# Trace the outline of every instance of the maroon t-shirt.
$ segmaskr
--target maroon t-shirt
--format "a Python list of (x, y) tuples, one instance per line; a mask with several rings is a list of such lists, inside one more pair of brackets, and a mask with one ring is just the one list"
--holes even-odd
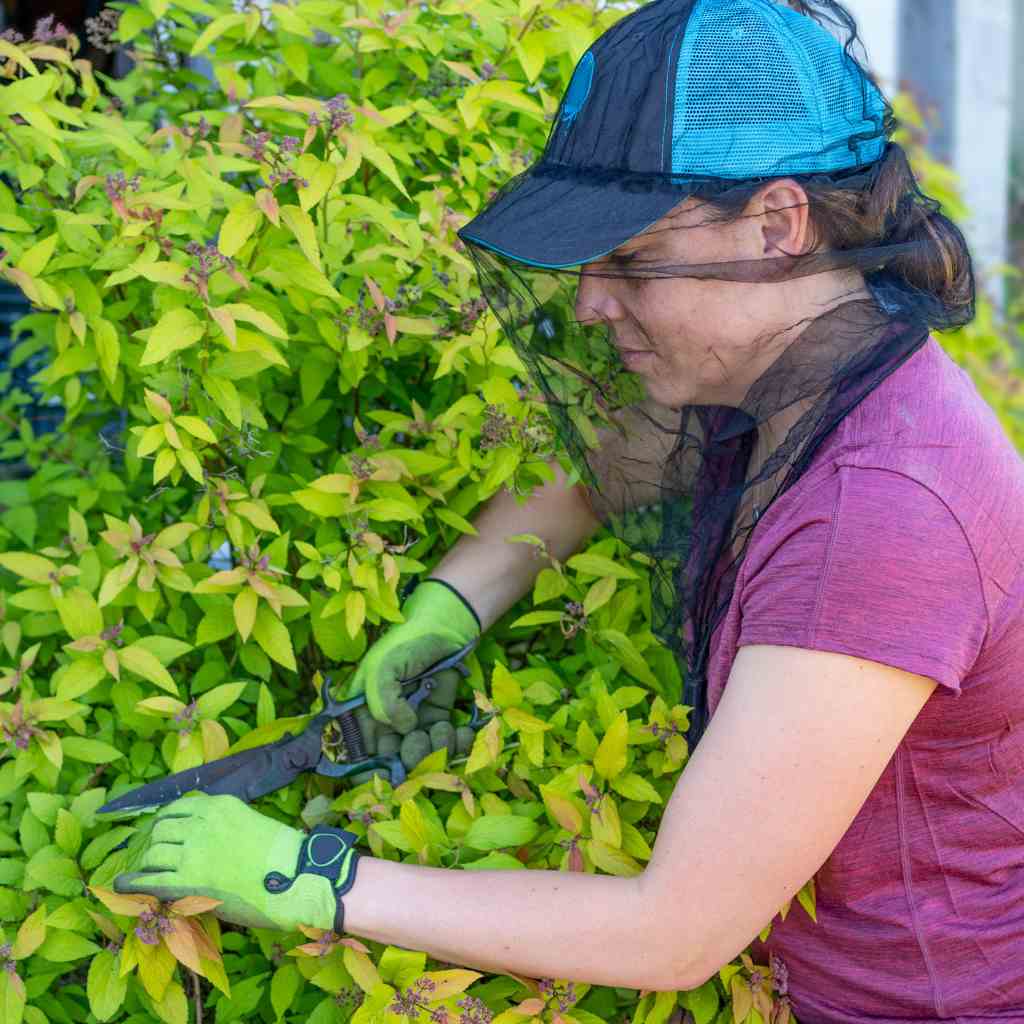
[(768, 942), (754, 946), (765, 964), (771, 951), (785, 962), (794, 1012), (801, 1024), (1024, 1021), (1024, 462), (969, 377), (932, 338), (840, 423), (801, 478), (766, 511), (751, 537), (727, 614), (713, 637), (709, 679), (710, 708), (717, 708), (739, 645), (777, 644), (844, 653), (933, 678), (939, 683), (836, 849), (816, 875), (817, 924), (795, 901), (784, 923), (776, 917)]

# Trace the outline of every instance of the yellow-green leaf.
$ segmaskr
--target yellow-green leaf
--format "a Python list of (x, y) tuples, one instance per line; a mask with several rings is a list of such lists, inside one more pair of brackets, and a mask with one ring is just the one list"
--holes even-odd
[(0, 565), (10, 570), (20, 577), (41, 584), (46, 584), (50, 582), (50, 574), (56, 571), (57, 567), (54, 563), (40, 556), (23, 552), (5, 552), (0, 554)]
[(260, 225), (263, 215), (253, 198), (247, 196), (230, 209), (221, 227), (218, 242), (218, 248), (223, 255), (231, 257), (237, 254)]
[(178, 690), (173, 678), (155, 655), (137, 644), (133, 644), (119, 650), (118, 655), (120, 662), (123, 667), (153, 683), (172, 694), (177, 695)]
[(259, 645), (269, 657), (286, 668), (295, 671), (297, 667), (288, 629), (266, 604), (260, 604), (253, 628), (253, 635)]
[(303, 253), (309, 262), (319, 270), (322, 270), (319, 246), (316, 237), (315, 225), (307, 212), (296, 206), (288, 205), (280, 208), (280, 217), (283, 222), (295, 236)]
[(185, 307), (179, 307), (164, 314), (149, 335), (146, 346), (140, 361), (140, 365), (150, 365), (161, 361), (174, 352), (189, 348), (202, 338), (206, 328), (193, 311)]
[(623, 851), (610, 846), (598, 840), (589, 840), (586, 845), (586, 851), (596, 866), (607, 873), (623, 877), (631, 877), (642, 873), (643, 868), (635, 859)]
[(607, 730), (594, 756), (594, 766), (605, 779), (613, 779), (623, 771), (626, 765), (627, 755), (628, 720), (627, 714), (624, 710), (615, 719)]
[(238, 632), (243, 641), (247, 641), (253, 629), (256, 618), (258, 603), (258, 596), (254, 590), (247, 587), (237, 595), (233, 604), (234, 618)]

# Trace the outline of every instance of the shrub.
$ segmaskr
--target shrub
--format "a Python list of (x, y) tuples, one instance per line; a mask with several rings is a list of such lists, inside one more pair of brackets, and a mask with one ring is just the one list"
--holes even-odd
[[(456, 971), (429, 1001), (423, 981), (439, 978), (425, 954), (325, 935), (236, 930), (195, 909), (108, 894), (135, 826), (96, 819), (107, 794), (275, 737), (306, 722), (325, 672), (342, 685), (370, 643), (399, 616), (400, 589), (472, 529), (473, 512), (501, 487), (527, 497), (558, 459), (543, 412), (523, 394), (524, 369), (481, 303), (455, 230), (541, 148), (559, 97), (585, 47), (620, 14), (583, 0), (542, 7), (532, 0), (406, 6), (312, 0), (235, 11), (225, 0), (146, 0), (122, 9), (116, 34), (136, 63), (123, 81), (96, 75), (69, 39), (0, 40), (0, 273), (28, 296), (34, 310), (18, 323), (11, 368), (45, 355), (34, 384), (66, 410), (58, 433), (34, 437), (18, 389), (0, 400), (0, 457), (27, 461), (31, 478), (0, 482), (0, 643), (10, 664), (2, 672), (0, 792), (0, 991), (5, 1021), (185, 1021), (213, 1010), (216, 1021), (367, 1022), (383, 1013), (422, 1020), (442, 1006), (454, 1024), (586, 1024), (630, 1018), (633, 1024), (766, 1018), (771, 1013), (772, 981), (745, 956), (693, 993), (653, 993)], [(531, 534), (520, 537), (539, 567), (534, 589), (488, 632), (470, 660), (469, 684), (480, 706), (499, 711), (461, 764), (435, 752), (396, 790), (381, 779), (342, 790), (308, 776), (259, 802), (261, 811), (293, 822), (341, 824), (357, 832), (377, 857), (466, 869), (527, 867), (637, 874), (650, 854), (661, 811), (687, 758), (675, 660), (653, 637), (644, 559), (604, 532), (562, 565)], [(993, 332), (964, 345), (963, 352), (1004, 352)], [(813, 915), (813, 882), (798, 897)]]

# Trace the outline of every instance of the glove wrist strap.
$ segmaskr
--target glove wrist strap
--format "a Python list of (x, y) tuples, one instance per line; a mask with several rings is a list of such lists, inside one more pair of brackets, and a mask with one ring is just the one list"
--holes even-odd
[(300, 848), (294, 877), (290, 878), (279, 872), (269, 872), (264, 879), (264, 886), (267, 891), (276, 895), (287, 891), (301, 874), (314, 874), (325, 878), (330, 882), (335, 899), (334, 933), (341, 935), (344, 931), (344, 907), (342, 898), (354, 885), (358, 860), (360, 855), (355, 846), (358, 837), (349, 831), (322, 825), (318, 825), (305, 837)]
[(478, 631), (482, 634), (482, 627), (480, 618), (475, 610), (466, 598), (456, 587), (444, 580), (433, 577), (429, 577), (420, 583), (433, 582), (446, 588), (455, 595), (472, 616), (476, 624)]

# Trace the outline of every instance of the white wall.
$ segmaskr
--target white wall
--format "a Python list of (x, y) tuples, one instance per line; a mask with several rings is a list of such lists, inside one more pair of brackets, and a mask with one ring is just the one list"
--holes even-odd
[(894, 91), (898, 83), (897, 70), (899, 27), (899, 5), (897, 0), (847, 0), (846, 5), (857, 21), (859, 33), (864, 44), (870, 68), (879, 78), (883, 89), (888, 93)]
[(1008, 259), (1009, 182), (1012, 84), (1014, 79), (1013, 48), (1013, 0), (959, 0), (957, 15), (958, 72), (956, 84), (956, 128), (954, 161), (971, 208), (971, 219), (964, 227), (971, 242), (976, 262), (995, 296), (995, 281), (991, 271)]

